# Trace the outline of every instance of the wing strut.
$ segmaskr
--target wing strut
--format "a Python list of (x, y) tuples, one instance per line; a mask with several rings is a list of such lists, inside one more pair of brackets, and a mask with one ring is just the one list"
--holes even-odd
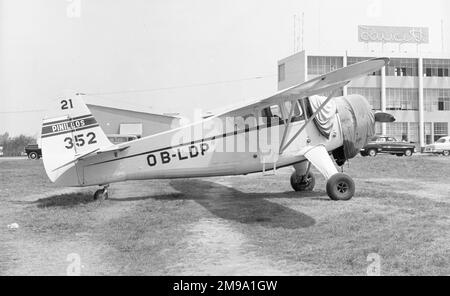
[(296, 100), (291, 100), (291, 106), (290, 111), (287, 122), (285, 122), (285, 128), (279, 150), (281, 153), (281, 150), (285, 143), (287, 134), (290, 129), (291, 125), (291, 121), (293, 116), (294, 110), (296, 106), (297, 102)]

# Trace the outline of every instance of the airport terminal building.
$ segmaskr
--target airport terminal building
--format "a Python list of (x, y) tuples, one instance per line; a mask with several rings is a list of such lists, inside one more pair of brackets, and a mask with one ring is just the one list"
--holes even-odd
[(392, 136), (400, 140), (416, 143), (417, 147), (423, 147), (443, 136), (449, 135), (450, 115), (450, 55), (446, 54), (410, 53), (392, 53), (367, 51), (363, 52), (347, 51), (313, 51), (305, 50), (278, 61), (278, 89), (281, 90), (331, 71), (362, 61), (375, 57), (387, 57), (391, 59), (390, 64), (379, 71), (353, 81), (342, 90), (342, 95), (353, 94), (360, 94), (366, 97), (374, 110), (386, 111), (396, 116), (396, 122), (390, 123), (377, 124), (375, 133)]

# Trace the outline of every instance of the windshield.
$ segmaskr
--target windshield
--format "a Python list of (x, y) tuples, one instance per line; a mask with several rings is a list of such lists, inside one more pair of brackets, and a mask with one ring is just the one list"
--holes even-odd
[(446, 139), (444, 138), (439, 139), (436, 143), (445, 143), (446, 141)]

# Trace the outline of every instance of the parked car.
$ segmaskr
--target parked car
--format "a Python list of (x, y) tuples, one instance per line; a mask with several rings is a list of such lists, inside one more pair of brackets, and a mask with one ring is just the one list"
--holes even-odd
[(402, 141), (399, 141), (392, 137), (384, 136), (374, 136), (369, 142), (361, 151), (360, 154), (363, 156), (369, 156), (373, 157), (380, 153), (385, 153), (400, 156), (412, 156), (415, 151), (415, 145), (413, 144)]
[(32, 160), (40, 159), (42, 156), (42, 151), (37, 144), (30, 144), (32, 145), (27, 145), (25, 148), (25, 152), (29, 159), (34, 159)]
[(426, 153), (441, 154), (445, 156), (449, 156), (450, 154), (450, 137), (446, 136), (448, 137), (443, 137), (441, 138), (433, 144), (425, 146), (424, 153)]

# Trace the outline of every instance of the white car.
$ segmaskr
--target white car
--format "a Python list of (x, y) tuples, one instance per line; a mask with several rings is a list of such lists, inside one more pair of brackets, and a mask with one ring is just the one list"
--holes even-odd
[(426, 146), (424, 151), (425, 153), (442, 154), (445, 156), (449, 156), (450, 154), (450, 137), (443, 137), (441, 138), (433, 144), (429, 145)]

